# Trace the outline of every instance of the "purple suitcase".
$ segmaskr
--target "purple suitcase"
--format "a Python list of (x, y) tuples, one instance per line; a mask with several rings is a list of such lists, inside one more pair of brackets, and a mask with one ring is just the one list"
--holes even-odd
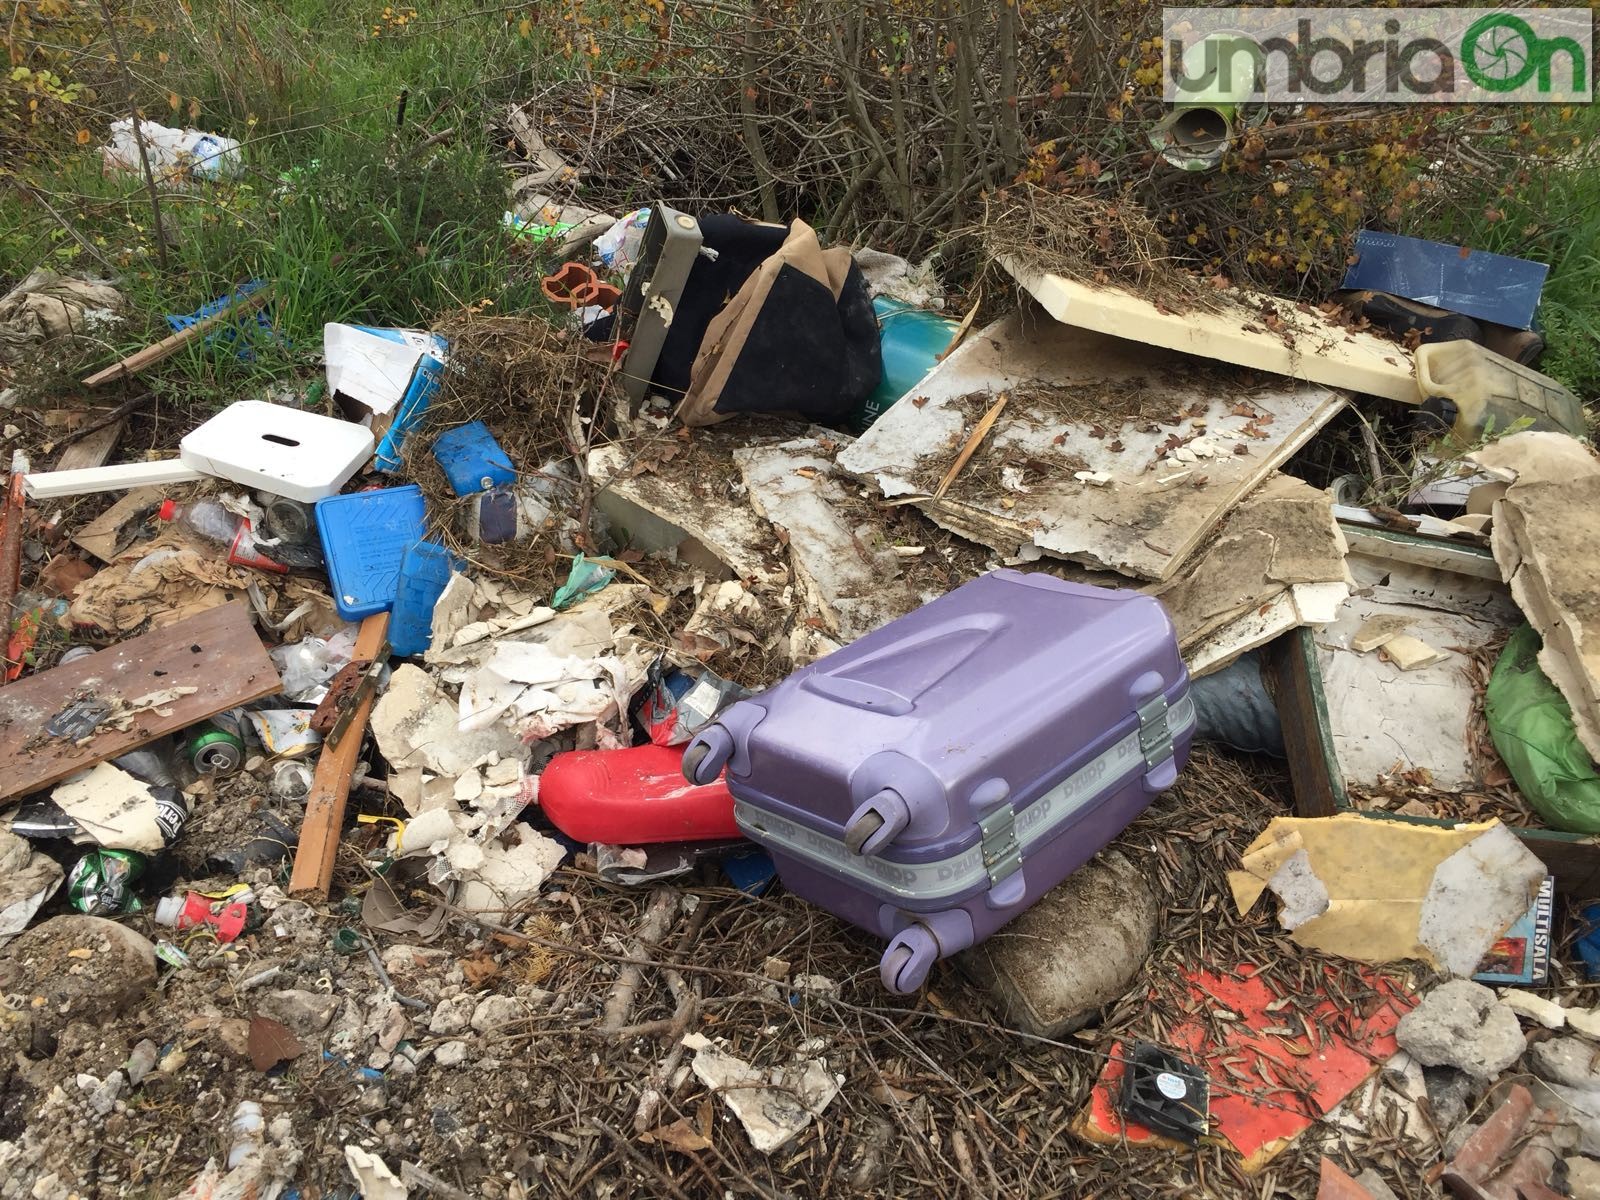
[(1174, 782), (1188, 754), (1195, 718), (1172, 624), (1158, 601), (1142, 594), (1070, 584), (1045, 574), (1000, 570), (981, 577), (801, 670), (766, 692), (729, 707), (689, 745), (683, 771), (694, 783), (714, 778), (725, 766), (739, 828), (770, 852), (789, 890), (890, 941), (879, 966), (886, 987), (900, 993), (920, 988), (933, 962), (985, 939), (1086, 862)]

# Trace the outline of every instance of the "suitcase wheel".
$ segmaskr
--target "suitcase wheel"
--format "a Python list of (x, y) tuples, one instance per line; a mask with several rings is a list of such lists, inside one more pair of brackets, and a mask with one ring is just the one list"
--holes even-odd
[(904, 798), (893, 789), (885, 788), (877, 793), (853, 812), (844, 829), (844, 841), (851, 854), (864, 855), (878, 854), (910, 824), (911, 810)]
[(896, 935), (884, 952), (880, 962), (880, 977), (887, 990), (901, 994), (915, 992), (923, 985), (933, 964), (939, 958), (939, 945), (931, 931), (920, 923), (908, 927)]
[(682, 762), (682, 771), (686, 781), (698, 786), (703, 786), (714, 781), (732, 756), (734, 749), (732, 735), (720, 725), (712, 725), (698, 734), (685, 751)]

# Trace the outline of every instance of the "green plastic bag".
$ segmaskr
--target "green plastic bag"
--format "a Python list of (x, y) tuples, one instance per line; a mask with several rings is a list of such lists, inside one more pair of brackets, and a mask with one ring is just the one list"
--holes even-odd
[(1576, 734), (1569, 704), (1542, 671), (1536, 658), (1542, 643), (1533, 627), (1525, 625), (1513, 634), (1493, 669), (1485, 694), (1485, 713), (1493, 742), (1525, 799), (1551, 828), (1576, 833), (1600, 833), (1600, 775)]
[(555, 590), (550, 607), (560, 611), (581, 599), (600, 590), (614, 578), (615, 572), (588, 559), (581, 553), (574, 558), (567, 582)]

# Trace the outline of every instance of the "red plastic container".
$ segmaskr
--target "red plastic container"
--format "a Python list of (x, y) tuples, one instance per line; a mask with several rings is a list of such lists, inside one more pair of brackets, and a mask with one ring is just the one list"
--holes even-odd
[(684, 746), (666, 747), (650, 744), (622, 750), (576, 751), (555, 755), (540, 778), (539, 804), (556, 828), (576, 841), (629, 846), (660, 843), (738, 839), (744, 837), (734, 819), (734, 801), (721, 777), (701, 786), (685, 782), (681, 766)]

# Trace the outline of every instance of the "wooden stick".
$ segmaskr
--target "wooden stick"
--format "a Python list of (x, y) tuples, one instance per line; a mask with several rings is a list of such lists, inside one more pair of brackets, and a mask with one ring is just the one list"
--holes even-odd
[(271, 291), (270, 283), (225, 309), (159, 341), (84, 379), (83, 386), (93, 388), (114, 380), (133, 375), (165, 359), (225, 321), (248, 313), (264, 304)]
[(961, 345), (970, 330), (982, 304), (982, 291), (980, 287), (976, 298), (959, 324), (950, 341), (938, 354), (935, 359), (942, 362)]
[(26, 495), (24, 481), (28, 466), (26, 458), (20, 450), (13, 453), (12, 468), (6, 493), (0, 500), (0, 544), (0, 630), (8, 637), (12, 618), (11, 605), (20, 584), (21, 559)]
[(933, 499), (941, 499), (992, 428), (1009, 399), (1009, 393), (1002, 392), (996, 401), (981, 418), (952, 465), (941, 480), (933, 495)]
[[(363, 742), (369, 716), (376, 697), (371, 692), (359, 701), (346, 731), (335, 748), (324, 747), (317, 761), (292, 872), (289, 891), (292, 897), (325, 899), (328, 895), (353, 773)], [(378, 613), (362, 620), (353, 654), (354, 659), (374, 659), (381, 653), (387, 636), (389, 613)]]

